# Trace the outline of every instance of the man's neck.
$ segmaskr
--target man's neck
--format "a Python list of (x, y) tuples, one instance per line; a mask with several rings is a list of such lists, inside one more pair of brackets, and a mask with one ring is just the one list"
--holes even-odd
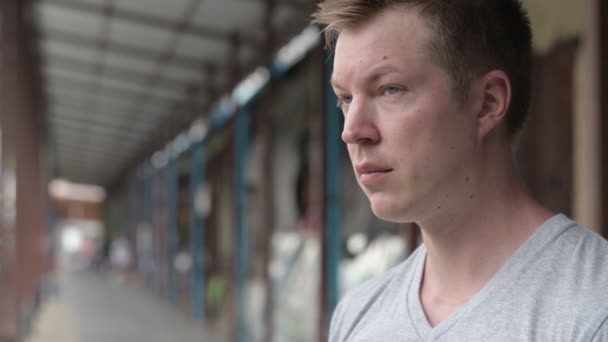
[(546, 220), (553, 215), (529, 196), (520, 184), (518, 177), (506, 177), (492, 186), (481, 182), (476, 200), (468, 201), (467, 205), (456, 208), (454, 214), (429, 220), (426, 225), (421, 222), (422, 233), (427, 253), (420, 293), (422, 303), (431, 324), (436, 324), (448, 317), (484, 287), (487, 283), (515, 252), (538, 228)]

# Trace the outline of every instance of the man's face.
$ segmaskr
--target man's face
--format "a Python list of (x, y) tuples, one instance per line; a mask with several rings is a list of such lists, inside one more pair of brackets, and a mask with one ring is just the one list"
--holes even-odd
[(427, 47), (431, 35), (415, 9), (395, 8), (383, 12), (363, 25), (343, 30), (337, 40), (332, 83), (345, 117), (342, 139), (346, 142), (357, 180), (369, 199), (374, 213), (382, 219), (400, 222), (417, 222), (453, 206), (456, 197), (469, 180), (472, 162), (477, 154), (477, 114), (471, 101), (462, 101), (454, 96), (447, 72), (433, 61)]

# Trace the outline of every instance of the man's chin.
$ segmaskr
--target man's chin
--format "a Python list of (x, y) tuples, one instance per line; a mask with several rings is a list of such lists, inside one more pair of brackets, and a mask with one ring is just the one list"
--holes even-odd
[(387, 201), (386, 199), (370, 198), (370, 202), (372, 211), (379, 219), (391, 222), (402, 223), (412, 221), (407, 219), (407, 214), (408, 210), (402, 206), (398, 206), (392, 201)]

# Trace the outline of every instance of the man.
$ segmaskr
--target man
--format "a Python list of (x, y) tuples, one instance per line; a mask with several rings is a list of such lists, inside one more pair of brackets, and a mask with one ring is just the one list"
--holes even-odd
[(313, 16), (315, 22), (325, 26), (326, 41), (336, 46), (332, 83), (345, 119), (342, 139), (346, 142), (358, 183), (368, 197), (373, 211), (380, 218), (396, 222), (416, 222), (421, 228), (424, 244), (399, 266), (349, 292), (338, 305), (332, 319), (330, 337), (331, 342), (386, 341), (608, 341), (608, 242), (562, 215), (552, 213), (537, 202), (527, 193), (518, 175), (512, 156), (513, 142), (524, 120), (529, 101), (531, 53), (531, 36), (529, 20), (518, 0), (325, 0)]

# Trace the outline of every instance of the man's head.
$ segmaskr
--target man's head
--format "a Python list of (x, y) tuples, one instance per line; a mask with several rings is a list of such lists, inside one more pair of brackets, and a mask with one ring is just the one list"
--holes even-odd
[(528, 100), (530, 52), (530, 33), (527, 20), (518, 2), (511, 0), (405, 0), (397, 1), (327, 0), (321, 4), (315, 20), (327, 25), (326, 33), (335, 50), (332, 84), (345, 118), (342, 139), (346, 142), (357, 180), (369, 199), (374, 213), (385, 220), (400, 222), (421, 222), (460, 215), (479, 205), (481, 191), (490, 183), (504, 182), (503, 170), (507, 159), (511, 157), (509, 141), (522, 123)]
[(324, 26), (327, 45), (332, 46), (342, 30), (362, 25), (373, 17), (400, 6), (416, 8), (433, 35), (428, 43), (429, 54), (438, 65), (444, 68), (450, 77), (455, 94), (462, 98), (466, 98), (472, 80), (494, 69), (503, 70), (510, 79), (512, 91), (508, 114), (505, 119), (508, 136), (512, 137), (521, 129), (527, 113), (530, 95), (530, 77), (532, 53), (530, 24), (519, 0), (326, 0), (319, 4), (317, 12), (313, 14), (314, 22)]

